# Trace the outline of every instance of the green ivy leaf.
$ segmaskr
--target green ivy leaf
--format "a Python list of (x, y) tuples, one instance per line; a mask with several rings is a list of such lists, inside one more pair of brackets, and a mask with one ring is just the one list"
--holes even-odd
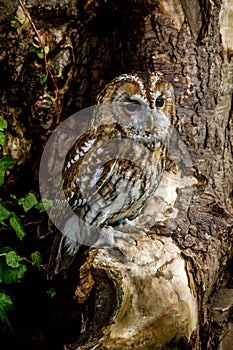
[(26, 18), (24, 22), (21, 26), (17, 28), (17, 32), (19, 36), (23, 31), (25, 31), (30, 28), (30, 22), (28, 18)]
[(0, 159), (0, 186), (2, 186), (4, 182), (5, 174), (6, 170), (12, 166), (15, 162), (15, 160), (11, 158), (5, 157)]
[(59, 78), (62, 77), (62, 67), (60, 67), (58, 71), (57, 77)]
[(44, 57), (44, 52), (42, 47), (38, 47), (34, 45), (31, 47), (31, 52), (35, 53), (40, 59), (43, 59)]
[(29, 29), (31, 25), (29, 20), (25, 15), (23, 10), (20, 6), (19, 8), (18, 6), (17, 15), (18, 16), (10, 15), (11, 22), (11, 26), (17, 30), (18, 35), (19, 35), (23, 32), (22, 31)]
[(3, 146), (5, 145), (5, 138), (6, 138), (4, 133), (1, 131), (0, 132), (0, 145)]
[(2, 131), (7, 128), (7, 122), (1, 115), (0, 117), (0, 131)]
[(24, 211), (26, 212), (28, 211), (38, 203), (38, 202), (34, 194), (30, 192), (25, 196), (25, 197), (18, 200), (18, 204), (23, 206)]
[(6, 324), (12, 332), (12, 327), (8, 317), (7, 314), (7, 312), (14, 309), (14, 306), (12, 301), (9, 295), (8, 295), (4, 293), (0, 293), (0, 315), (2, 322)]
[(17, 12), (17, 18), (21, 24), (23, 24), (27, 18), (24, 12), (22, 7), (18, 7)]
[(12, 250), (10, 252), (6, 253), (5, 258), (6, 256), (6, 261), (7, 265), (13, 268), (18, 268), (20, 265), (20, 261), (22, 261), (22, 257), (20, 257), (16, 251)]
[(3, 261), (3, 257), (1, 257), (0, 260), (0, 283), (3, 283), (4, 279), (4, 274), (5, 262)]
[(44, 57), (44, 53), (42, 48), (40, 49), (41, 51), (37, 53), (38, 57), (41, 59), (45, 58)]
[(3, 254), (8, 253), (13, 250), (12, 248), (8, 247), (1, 247), (0, 250), (0, 254)]
[(48, 54), (50, 50), (49, 46), (44, 46), (44, 51), (46, 55)]
[(0, 203), (0, 224), (4, 225), (6, 224), (2, 221), (9, 218), (11, 214), (11, 213), (8, 209), (3, 206), (1, 202)]
[(40, 202), (38, 202), (36, 206), (35, 206), (37, 210), (41, 213), (48, 210), (53, 204), (53, 201), (51, 200), (46, 199), (42, 199)]
[(53, 104), (55, 103), (55, 98), (51, 96), (49, 96), (48, 99), (49, 102)]
[(32, 253), (31, 256), (33, 263), (40, 271), (42, 261), (42, 257), (40, 252), (38, 251), (36, 251)]
[(56, 291), (55, 288), (52, 287), (50, 288), (45, 292), (49, 295), (50, 295), (51, 299), (52, 298), (56, 295)]
[(47, 75), (42, 73), (38, 73), (37, 75), (39, 79), (40, 84), (43, 85), (47, 80)]
[(21, 263), (18, 268), (8, 268), (4, 269), (3, 274), (4, 272), (4, 284), (8, 285), (14, 283), (14, 282), (18, 282), (23, 278), (25, 273), (27, 269), (25, 265)]
[(15, 16), (11, 14), (9, 15), (10, 21), (11, 28), (12, 27), (16, 29), (21, 25), (21, 23), (19, 19), (20, 18), (18, 18)]
[(13, 212), (11, 214), (12, 216), (10, 218), (10, 224), (11, 226), (15, 231), (20, 240), (22, 240), (26, 234), (24, 227), (19, 217)]

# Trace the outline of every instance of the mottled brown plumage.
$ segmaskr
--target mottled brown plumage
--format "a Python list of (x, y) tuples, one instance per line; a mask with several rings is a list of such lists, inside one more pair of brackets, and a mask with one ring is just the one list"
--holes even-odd
[(172, 119), (174, 112), (174, 99), (172, 85), (159, 73), (150, 73), (146, 74), (125, 74), (118, 77), (108, 84), (99, 96), (97, 105), (88, 130), (81, 135), (75, 142), (66, 157), (62, 178), (62, 191), (58, 195), (50, 214), (51, 220), (58, 230), (52, 251), (49, 266), (49, 277), (69, 266), (78, 250), (80, 244), (85, 244), (91, 246), (117, 246), (115, 238), (125, 235), (118, 231), (116, 226), (113, 231), (112, 225), (121, 222), (124, 218), (133, 219), (138, 215), (149, 197), (150, 198), (161, 181), (164, 169)]

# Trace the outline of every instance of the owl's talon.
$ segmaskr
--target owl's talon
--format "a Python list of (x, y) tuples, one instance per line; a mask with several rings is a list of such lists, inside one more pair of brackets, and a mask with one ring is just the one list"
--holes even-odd
[(116, 247), (109, 248), (108, 251), (110, 255), (116, 258), (117, 258), (117, 260), (123, 263), (126, 262), (126, 256), (124, 252), (119, 246), (114, 246)]
[(135, 237), (132, 236), (127, 234), (123, 234), (125, 235), (125, 237), (121, 236), (123, 237), (116, 237), (114, 238), (118, 238), (122, 240), (123, 240), (128, 243), (129, 243), (132, 239), (137, 247), (137, 239), (136, 241)]
[(132, 223), (127, 223), (127, 224), (119, 226), (117, 230), (121, 232), (130, 235), (128, 234), (133, 234), (137, 235), (142, 234), (142, 233), (147, 234), (147, 230), (144, 228), (136, 225), (130, 224)]

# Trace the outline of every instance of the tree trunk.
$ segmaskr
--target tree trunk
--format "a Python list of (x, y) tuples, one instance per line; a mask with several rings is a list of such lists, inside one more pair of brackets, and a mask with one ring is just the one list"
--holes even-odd
[[(55, 304), (65, 309), (68, 304), (71, 310), (62, 322), (72, 324), (72, 335), (64, 336), (64, 349), (229, 349), (233, 335), (233, 328), (230, 318), (233, 293), (229, 267), (232, 251), (233, 155), (233, 121), (232, 117), (233, 67), (232, 61), (233, 45), (233, 4), (231, 0), (202, 2), (195, 0), (190, 4), (187, 0), (141, 1), (46, 1), (30, 0), (24, 3), (45, 45), (49, 46), (48, 63), (52, 73), (41, 86), (36, 75), (45, 73), (44, 61), (30, 51), (38, 36), (31, 26), (13, 28), (6, 14), (12, 14), (23, 17), (18, 1), (3, 1), (4, 9), (1, 20), (2, 29), (1, 74), (2, 110), (9, 113), (9, 128), (5, 153), (18, 161), (8, 177), (8, 181), (20, 194), (22, 185), (28, 179), (25, 189), (38, 191), (38, 170), (42, 150), (52, 130), (70, 114), (95, 103), (96, 95), (107, 82), (120, 73), (149, 69), (162, 72), (174, 85), (176, 100), (176, 113), (175, 128), (169, 153), (170, 161), (160, 188), (145, 210), (145, 216), (140, 217), (132, 224), (146, 230), (137, 235), (137, 244), (130, 242), (122, 243), (123, 258), (122, 254), (102, 249), (82, 250), (66, 282), (59, 280), (55, 284), (70, 291), (64, 298), (64, 289)], [(161, 209), (161, 199), (166, 191)], [(154, 214), (160, 210), (162, 217)]]

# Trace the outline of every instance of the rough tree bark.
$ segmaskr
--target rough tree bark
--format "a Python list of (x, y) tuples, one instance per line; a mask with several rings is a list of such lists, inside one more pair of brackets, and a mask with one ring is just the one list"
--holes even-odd
[[(231, 0), (188, 1), (184, 0), (112, 1), (46, 1), (28, 0), (25, 4), (45, 44), (50, 47), (48, 61), (54, 77), (62, 67), (62, 76), (56, 80), (57, 88), (50, 77), (44, 85), (39, 84), (37, 74), (44, 72), (43, 61), (29, 50), (37, 37), (31, 26), (17, 32), (10, 24), (8, 14), (20, 15), (18, 1), (3, 1), (1, 46), (1, 76), (2, 110), (10, 114), (7, 146), (4, 152), (19, 161), (7, 178), (19, 190), (26, 177), (28, 189), (38, 191), (38, 171), (41, 153), (50, 133), (58, 124), (72, 113), (94, 103), (96, 95), (106, 82), (120, 73), (148, 69), (161, 71), (174, 85), (176, 97), (176, 115), (175, 126), (181, 138), (174, 141), (175, 153), (171, 151), (171, 160), (163, 185), (178, 195), (169, 204), (173, 214), (151, 225), (148, 234), (142, 233), (137, 239), (137, 246), (128, 243), (121, 246), (126, 258), (102, 249), (81, 252), (71, 274), (65, 282), (58, 279), (57, 285), (64, 289), (60, 294), (59, 306), (73, 308), (67, 317), (68, 324), (72, 324), (72, 335), (66, 339), (63, 349), (229, 349), (233, 328), (230, 318), (233, 294), (229, 267), (232, 251), (233, 149), (232, 93), (233, 89), (233, 5)], [(155, 214), (157, 202), (151, 202), (147, 210)], [(59, 97), (54, 103), (50, 97), (54, 97), (58, 87)], [(134, 224), (145, 227), (145, 223), (140, 220)], [(64, 290), (69, 289), (69, 293), (64, 298)]]

